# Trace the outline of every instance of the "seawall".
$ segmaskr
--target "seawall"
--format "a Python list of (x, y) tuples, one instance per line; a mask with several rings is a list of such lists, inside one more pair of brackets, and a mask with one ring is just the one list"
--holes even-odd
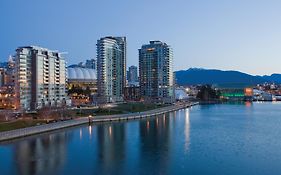
[(190, 107), (199, 104), (196, 102), (192, 102), (194, 103), (190, 103), (178, 105), (174, 105), (157, 109), (152, 110), (138, 113), (122, 114), (114, 115), (100, 116), (96, 116), (89, 119), (87, 117), (75, 119), (74, 120), (62, 121), (55, 123), (46, 124), (42, 125), (25, 128), (2, 132), (0, 132), (0, 142), (17, 138), (24, 137), (32, 135), (51, 131), (65, 128), (80, 125), (89, 123), (102, 122), (116, 121), (127, 120), (131, 120), (144, 118), (151, 117), (182, 109)]

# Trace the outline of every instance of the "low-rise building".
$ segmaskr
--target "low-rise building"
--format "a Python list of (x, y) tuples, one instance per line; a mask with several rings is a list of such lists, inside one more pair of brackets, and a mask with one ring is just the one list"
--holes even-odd
[(124, 95), (125, 101), (140, 101), (141, 97), (140, 92), (140, 87), (138, 86), (127, 86), (129, 87), (125, 87), (124, 91)]
[(253, 100), (253, 87), (248, 85), (241, 84), (237, 84), (233, 83), (235, 84), (224, 84), (216, 85), (214, 86), (216, 90), (218, 90), (220, 93), (220, 98), (223, 99), (237, 101), (249, 101)]

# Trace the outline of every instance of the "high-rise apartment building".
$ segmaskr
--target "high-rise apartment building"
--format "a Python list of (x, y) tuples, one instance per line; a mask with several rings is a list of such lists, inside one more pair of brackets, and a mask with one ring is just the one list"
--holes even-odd
[(98, 90), (98, 98), (100, 103), (118, 102), (123, 101), (124, 88), (126, 83), (126, 37), (113, 37), (103, 37), (97, 41), (97, 68)]
[(67, 100), (66, 87), (66, 63), (64, 59), (59, 52), (55, 51), (51, 51), (47, 49), (35, 46), (29, 46), (25, 47), (20, 47), (16, 49), (15, 63), (16, 67), (16, 81), (15, 85), (17, 102), (16, 107), (22, 110), (34, 110), (39, 109), (46, 106), (51, 107), (60, 106), (64, 105), (70, 102)]
[(173, 66), (172, 61), (173, 63), (173, 55), (172, 48), (167, 44), (160, 41), (150, 41), (150, 43), (142, 46), (139, 50), (139, 65), (140, 87), (140, 91), (142, 98), (146, 100), (157, 101), (168, 103), (174, 102), (174, 83)]
[(130, 83), (138, 82), (138, 70), (136, 66), (130, 66), (127, 74), (129, 84)]

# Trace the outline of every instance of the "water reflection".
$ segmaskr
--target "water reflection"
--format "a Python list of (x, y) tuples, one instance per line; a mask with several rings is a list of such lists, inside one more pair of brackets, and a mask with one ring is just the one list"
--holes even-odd
[(59, 132), (40, 135), (14, 141), (9, 144), (0, 145), (0, 174), (78, 174), (119, 174), (124, 175), (137, 174), (159, 174), (163, 175), (172, 174), (280, 174), (281, 153), (280, 148), (281, 142), (278, 135), (281, 131), (280, 104), (258, 103), (253, 103), (250, 108), (245, 105), (221, 105), (197, 106), (191, 109), (182, 110), (159, 116), (140, 120), (134, 120), (127, 122), (119, 122), (95, 124), (90, 126), (86, 125), (74, 128), (70, 128)]
[(66, 145), (70, 137), (64, 132), (59, 132), (61, 133), (51, 134), (47, 136), (37, 137), (33, 139), (26, 140), (16, 143), (14, 149), (14, 155), (16, 163), (18, 174), (24, 175), (43, 174), (51, 174), (59, 169), (59, 167), (63, 166), (65, 162), (67, 148)]
[(121, 166), (122, 161), (119, 161), (120, 165), (116, 165), (116, 161), (114, 160), (121, 160), (125, 159), (126, 155), (125, 156), (126, 144), (126, 139), (125, 141), (126, 135), (125, 124), (123, 123), (113, 123), (111, 124), (99, 125), (95, 126), (97, 127), (97, 137), (96, 144), (97, 150), (96, 161), (94, 164), (94, 169), (96, 169), (98, 173), (105, 174), (110, 174), (115, 172), (116, 173), (122, 170), (120, 164)]
[(92, 125), (89, 125), (88, 129), (89, 131), (89, 136), (91, 140), (92, 137)]
[(185, 112), (185, 126), (184, 130), (185, 136), (185, 145), (184, 143), (185, 149), (185, 153), (188, 152), (189, 148), (190, 140), (190, 124), (189, 111), (190, 113), (189, 109), (186, 109)]
[[(61, 171), (75, 174), (81, 172), (82, 175), (84, 171), (89, 173), (88, 169), (82, 169), (75, 173), (76, 160), (82, 166), (90, 167), (92, 173), (105, 174), (124, 174), (125, 168), (128, 173), (126, 165), (130, 164), (131, 173), (140, 172), (141, 175), (147, 173), (139, 167), (148, 167), (153, 161), (154, 167), (151, 173), (156, 174), (167, 174), (167, 167), (169, 167), (170, 157), (172, 156), (171, 147), (173, 140), (171, 130), (179, 124), (185, 127), (185, 149), (188, 150), (189, 142), (189, 112), (187, 109), (186, 113), (185, 122), (178, 122), (179, 114), (174, 112), (153, 118), (131, 122), (126, 122), (104, 123), (95, 125), (83, 126), (79, 128), (62, 132), (40, 136), (35, 136), (28, 139), (15, 142), (15, 159), (17, 163), (17, 174), (57, 174)], [(69, 161), (67, 154), (71, 155), (73, 151), (77, 154), (73, 159), (75, 162)], [(143, 161), (143, 160), (150, 156), (149, 160)], [(62, 167), (69, 167), (66, 170)], [(71, 140), (72, 136), (76, 139)], [(68, 146), (71, 150), (68, 152)], [(183, 109), (180, 113), (184, 113)], [(65, 162), (69, 163), (65, 166)]]
[(83, 134), (82, 129), (80, 127), (79, 136), (80, 140), (82, 140)]
[[(164, 115), (165, 116), (160, 116), (155, 119), (155, 118), (151, 119), (147, 119), (147, 121), (142, 121), (141, 120), (139, 129), (140, 139), (140, 146), (139, 151), (140, 159), (138, 167), (146, 167), (153, 162), (154, 166), (153, 170), (149, 173), (152, 174), (167, 174), (167, 170), (170, 154), (169, 146), (170, 144), (170, 139), (169, 126), (170, 120), (166, 118), (168, 118), (168, 116)], [(150, 157), (150, 159), (145, 161), (141, 161), (147, 157)], [(144, 174), (143, 170), (139, 169), (140, 174)], [(155, 157), (156, 152), (161, 152), (161, 154), (157, 154)]]
[(247, 107), (251, 107), (252, 106), (252, 102), (247, 101), (246, 103), (245, 101), (245, 106)]

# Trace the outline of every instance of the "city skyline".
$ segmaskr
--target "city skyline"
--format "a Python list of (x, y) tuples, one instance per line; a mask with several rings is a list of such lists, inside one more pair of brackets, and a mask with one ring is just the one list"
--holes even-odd
[[(117, 1), (97, 2), (87, 1), (82, 4), (74, 1), (51, 1), (49, 3), (12, 0), (7, 2), (0, 2), (0, 11), (1, 27), (0, 38), (4, 44), (0, 44), (0, 60), (5, 62), (9, 55), (14, 53), (14, 49), (21, 46), (34, 45), (68, 52), (67, 59), (69, 65), (88, 59), (95, 58), (95, 43), (98, 38), (105, 36), (127, 36), (128, 65), (138, 65), (138, 54), (137, 49), (144, 43), (151, 40), (160, 40), (168, 43), (174, 48), (175, 70), (183, 70), (193, 67), (198, 67), (227, 70), (236, 70), (256, 75), (260, 75), (276, 73), (281, 73), (279, 67), (281, 55), (280, 51), (281, 29), (279, 9), (281, 2), (277, 1), (264, 2), (260, 1), (244, 1), (226, 2), (222, 1), (202, 2), (185, 1), (169, 2), (151, 2), (145, 1), (137, 2)], [(49, 10), (45, 13), (41, 12), (42, 7)], [(107, 9), (107, 13), (102, 13), (103, 9)]]

